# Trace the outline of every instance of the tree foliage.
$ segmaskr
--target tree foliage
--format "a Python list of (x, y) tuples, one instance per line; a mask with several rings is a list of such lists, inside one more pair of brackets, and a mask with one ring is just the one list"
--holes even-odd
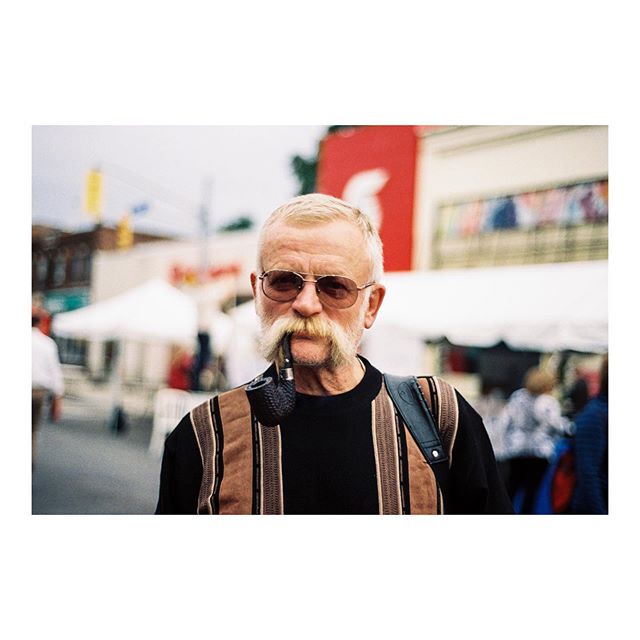
[(255, 224), (253, 219), (246, 215), (242, 215), (226, 224), (219, 227), (218, 232), (229, 232), (248, 229), (252, 228)]
[[(318, 150), (314, 156), (306, 157), (296, 155), (290, 160), (292, 169), (299, 183), (299, 189), (297, 195), (302, 195), (315, 192), (317, 184), (317, 175), (319, 160), (320, 145), (318, 145)], [(358, 125), (332, 125), (327, 128), (325, 136), (341, 130), (354, 128)]]

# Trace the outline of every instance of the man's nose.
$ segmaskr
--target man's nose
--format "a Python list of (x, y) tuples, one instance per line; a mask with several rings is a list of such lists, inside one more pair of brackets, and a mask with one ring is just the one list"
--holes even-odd
[(292, 309), (302, 316), (306, 317), (314, 315), (321, 312), (323, 307), (318, 297), (316, 289), (316, 284), (313, 282), (305, 282), (302, 288), (292, 303)]

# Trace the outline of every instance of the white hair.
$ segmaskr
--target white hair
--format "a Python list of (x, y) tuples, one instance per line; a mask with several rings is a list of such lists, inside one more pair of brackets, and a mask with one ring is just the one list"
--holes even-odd
[(375, 227), (368, 216), (358, 208), (344, 201), (334, 197), (317, 193), (313, 193), (296, 197), (280, 206), (270, 214), (263, 226), (258, 241), (258, 271), (262, 271), (262, 252), (264, 240), (267, 231), (278, 222), (295, 225), (315, 225), (327, 223), (337, 220), (345, 220), (357, 226), (361, 231), (366, 242), (367, 250), (371, 264), (371, 280), (379, 283), (383, 275), (383, 249), (380, 237)]

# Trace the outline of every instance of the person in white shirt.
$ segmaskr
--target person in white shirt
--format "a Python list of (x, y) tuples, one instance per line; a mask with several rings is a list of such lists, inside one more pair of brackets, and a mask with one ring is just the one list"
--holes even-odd
[(62, 398), (64, 391), (63, 375), (56, 343), (39, 329), (42, 318), (36, 310), (32, 308), (32, 465), (35, 459), (36, 443), (36, 434), (41, 418), (43, 406), (49, 395), (52, 395), (51, 418), (54, 422), (59, 419), (62, 407)]

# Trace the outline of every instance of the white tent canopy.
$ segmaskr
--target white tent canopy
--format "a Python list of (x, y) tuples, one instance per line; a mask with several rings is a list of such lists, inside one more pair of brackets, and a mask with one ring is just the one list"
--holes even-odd
[(144, 342), (171, 342), (192, 344), (197, 333), (197, 308), (195, 302), (188, 296), (161, 279), (157, 278), (148, 281), (140, 286), (106, 300), (69, 312), (57, 314), (52, 321), (52, 330), (57, 336), (81, 338), (93, 340), (130, 340)]
[(488, 347), (503, 341), (511, 348), (545, 351), (572, 350), (598, 353), (608, 349), (608, 270), (606, 261), (581, 262), (417, 272), (388, 273), (383, 280), (387, 287), (387, 293), (372, 333), (379, 327), (406, 332), (425, 340), (436, 341), (445, 338), (457, 345)]

